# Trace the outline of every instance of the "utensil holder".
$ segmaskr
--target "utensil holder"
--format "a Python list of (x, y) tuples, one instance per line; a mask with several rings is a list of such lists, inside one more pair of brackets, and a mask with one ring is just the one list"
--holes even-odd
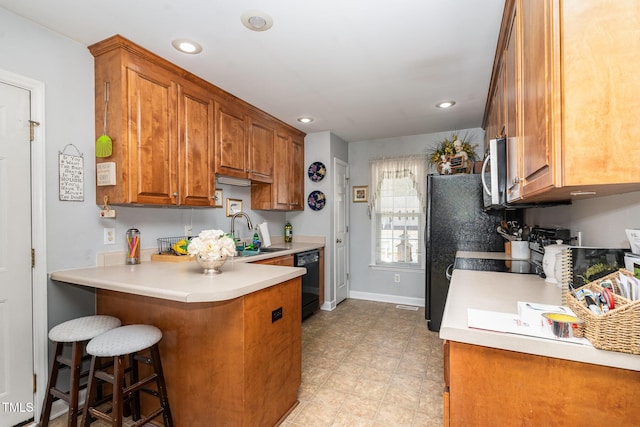
[(525, 260), (530, 258), (530, 250), (529, 246), (528, 241), (515, 241), (515, 240), (511, 242), (511, 259), (520, 259)]
[(126, 231), (127, 251), (126, 264), (132, 265), (140, 263), (140, 230), (133, 228)]

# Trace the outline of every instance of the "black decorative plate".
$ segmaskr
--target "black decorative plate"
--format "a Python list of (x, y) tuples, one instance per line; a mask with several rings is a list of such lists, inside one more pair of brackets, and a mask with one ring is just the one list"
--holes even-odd
[(324, 208), (326, 202), (326, 198), (325, 194), (321, 191), (316, 190), (309, 194), (307, 203), (310, 208), (315, 211), (318, 211)]
[(312, 182), (318, 182), (322, 180), (326, 174), (326, 169), (325, 165), (321, 162), (318, 161), (311, 164), (308, 169), (308, 175)]

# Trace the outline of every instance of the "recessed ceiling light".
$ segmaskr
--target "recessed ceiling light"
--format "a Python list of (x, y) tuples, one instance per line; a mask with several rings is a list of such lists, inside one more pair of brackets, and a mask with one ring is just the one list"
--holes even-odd
[(202, 49), (201, 45), (194, 41), (187, 39), (176, 39), (172, 41), (173, 47), (179, 51), (184, 53), (191, 54), (196, 54), (201, 53)]
[(267, 14), (261, 11), (253, 10), (248, 10), (241, 15), (241, 21), (245, 27), (251, 30), (256, 31), (265, 31), (271, 28), (273, 24), (273, 19)]
[(449, 108), (455, 105), (457, 103), (454, 101), (444, 101), (440, 102), (435, 105), (437, 108), (441, 108), (444, 109)]
[(302, 123), (307, 124), (312, 122), (315, 120), (311, 117), (306, 117), (306, 116), (304, 117), (299, 117), (297, 120)]

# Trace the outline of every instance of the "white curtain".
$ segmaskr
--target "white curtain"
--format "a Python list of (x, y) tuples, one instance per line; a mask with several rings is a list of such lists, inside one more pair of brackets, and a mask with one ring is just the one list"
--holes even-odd
[(426, 212), (425, 196), (426, 188), (426, 177), (428, 173), (428, 165), (426, 156), (422, 155), (413, 155), (403, 157), (374, 159), (370, 161), (370, 200), (369, 209), (379, 212), (379, 197), (382, 183), (385, 178), (398, 178), (407, 177), (411, 178), (419, 199), (422, 212)]

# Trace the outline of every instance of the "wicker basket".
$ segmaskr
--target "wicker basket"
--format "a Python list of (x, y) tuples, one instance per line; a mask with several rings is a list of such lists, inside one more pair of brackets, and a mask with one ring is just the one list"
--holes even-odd
[(178, 237), (165, 237), (157, 239), (158, 249), (158, 254), (163, 254), (184, 255), (178, 253), (174, 251), (173, 246), (175, 244), (181, 240), (188, 240), (192, 237), (183, 236)]
[[(615, 308), (606, 313), (599, 315), (595, 314), (585, 306), (583, 302), (578, 300), (570, 294), (566, 294), (567, 305), (584, 323), (584, 335), (592, 344), (595, 348), (600, 349), (635, 354), (640, 354), (640, 300), (631, 301), (614, 292)], [(602, 292), (601, 282), (608, 279), (614, 284), (614, 291), (618, 292), (616, 279), (619, 272), (632, 277), (633, 273), (624, 269), (617, 271), (585, 285), (577, 289), (588, 289), (594, 292)]]

